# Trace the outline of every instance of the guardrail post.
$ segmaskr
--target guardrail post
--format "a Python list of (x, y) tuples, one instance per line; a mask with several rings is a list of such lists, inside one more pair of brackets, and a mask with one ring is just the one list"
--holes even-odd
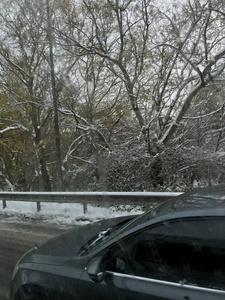
[(87, 203), (83, 203), (83, 211), (85, 215), (87, 212)]
[(3, 202), (3, 209), (5, 209), (7, 207), (6, 202), (6, 200), (1, 201)]
[(40, 212), (41, 210), (41, 205), (40, 201), (35, 202), (37, 203), (37, 212)]

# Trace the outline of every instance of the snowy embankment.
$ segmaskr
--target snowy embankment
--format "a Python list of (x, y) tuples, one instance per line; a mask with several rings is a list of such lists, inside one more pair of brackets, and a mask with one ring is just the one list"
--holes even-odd
[(137, 206), (123, 205), (116, 207), (99, 207), (88, 205), (88, 211), (84, 214), (82, 204), (71, 204), (49, 203), (41, 203), (41, 211), (37, 213), (37, 208), (36, 203), (28, 202), (7, 201), (7, 208), (4, 209), (0, 208), (0, 216), (2, 216), (6, 222), (30, 222), (45, 225), (50, 224), (54, 225), (55, 224), (62, 226), (66, 226), (81, 225), (96, 221), (107, 218), (109, 218), (131, 214), (131, 215), (143, 213), (142, 206)]

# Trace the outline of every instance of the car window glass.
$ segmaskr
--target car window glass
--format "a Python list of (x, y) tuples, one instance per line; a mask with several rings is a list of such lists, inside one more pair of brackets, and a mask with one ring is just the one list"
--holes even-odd
[(132, 275), (150, 278), (179, 283), (183, 283), (203, 287), (220, 289), (224, 289), (225, 271), (225, 246), (221, 236), (224, 234), (225, 220), (221, 219), (211, 219), (199, 220), (196, 219), (192, 220), (180, 220), (176, 222), (164, 223), (144, 231), (136, 237), (127, 240), (127, 250), (114, 249), (114, 256), (108, 261), (107, 268), (111, 271), (124, 273)]
[[(218, 217), (219, 218), (211, 217), (205, 218), (190, 218), (186, 220), (182, 219), (169, 221), (165, 221), (159, 226), (157, 223), (156, 226), (151, 227), (149, 233), (153, 234), (172, 235), (180, 237), (187, 237), (185, 236), (192, 237), (201, 238), (220, 239), (224, 240), (225, 232), (225, 219)], [(149, 231), (147, 229), (146, 233)]]

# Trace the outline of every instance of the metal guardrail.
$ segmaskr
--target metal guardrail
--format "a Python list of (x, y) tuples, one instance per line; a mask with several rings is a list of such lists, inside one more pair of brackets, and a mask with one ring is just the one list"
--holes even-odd
[(130, 205), (141, 205), (147, 207), (153, 204), (158, 204), (183, 193), (171, 192), (0, 192), (0, 200), (3, 204), (3, 209), (7, 208), (7, 201), (14, 201), (33, 202), (37, 202), (37, 212), (41, 211), (41, 202), (48, 203), (79, 203), (83, 204), (84, 213), (86, 213), (88, 204), (103, 206)]

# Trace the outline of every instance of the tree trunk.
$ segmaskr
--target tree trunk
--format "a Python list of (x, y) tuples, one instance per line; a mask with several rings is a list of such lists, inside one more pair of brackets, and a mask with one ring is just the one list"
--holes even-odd
[(40, 155), (39, 158), (41, 170), (42, 180), (43, 186), (43, 190), (45, 191), (49, 191), (53, 190), (51, 188), (51, 184), (50, 179), (47, 168), (45, 155), (44, 150), (45, 149), (41, 149), (39, 155)]

